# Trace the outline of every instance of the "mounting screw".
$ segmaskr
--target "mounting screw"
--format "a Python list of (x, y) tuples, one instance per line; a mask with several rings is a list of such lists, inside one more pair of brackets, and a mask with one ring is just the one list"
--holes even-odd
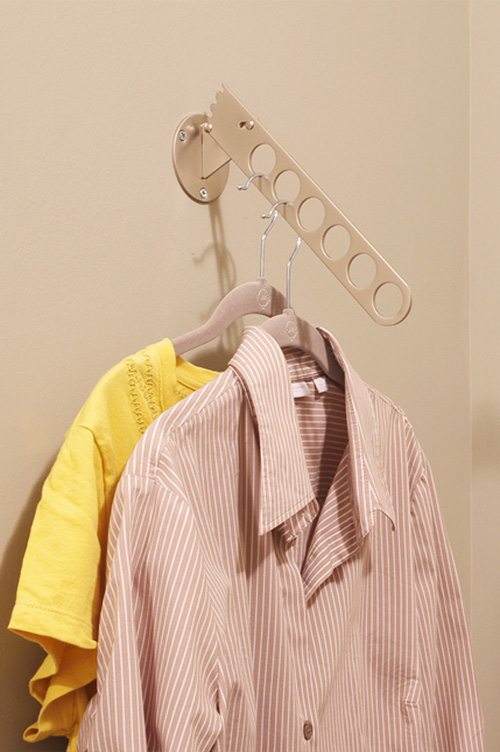
[(184, 141), (187, 139), (187, 135), (186, 131), (182, 130), (179, 133), (179, 139), (180, 141)]
[(206, 188), (202, 188), (200, 191), (200, 195), (203, 199), (207, 199), (208, 197), (208, 192)]

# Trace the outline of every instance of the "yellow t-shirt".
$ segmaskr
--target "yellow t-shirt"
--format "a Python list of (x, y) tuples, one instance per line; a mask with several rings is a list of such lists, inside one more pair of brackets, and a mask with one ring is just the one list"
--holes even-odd
[(22, 566), (15, 603), (8, 629), (40, 644), (48, 654), (30, 683), (30, 693), (42, 704), (38, 719), (24, 732), (24, 740), (34, 742), (52, 735), (69, 737), (68, 752), (76, 752), (79, 725), (86, 706), (95, 689), (98, 623), (105, 582), (106, 545), (110, 512), (115, 487), (137, 443), (147, 428), (162, 412), (216, 377), (217, 372), (195, 366), (176, 356), (171, 341), (166, 339), (121, 361), (99, 381), (73, 423), (45, 482), (32, 526)]

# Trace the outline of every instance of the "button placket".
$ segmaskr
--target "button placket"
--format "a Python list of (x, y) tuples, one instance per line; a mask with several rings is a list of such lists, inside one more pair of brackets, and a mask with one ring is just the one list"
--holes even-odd
[(303, 580), (300, 567), (296, 559), (295, 553), (296, 537), (293, 541), (287, 541), (284, 535), (277, 535), (274, 540), (276, 554), (280, 567), (280, 576), (284, 608), (289, 611), (288, 628), (288, 637), (293, 657), (293, 667), (297, 697), (297, 709), (301, 724), (299, 733), (304, 741), (308, 743), (305, 748), (312, 750), (316, 748), (315, 739), (316, 708), (318, 699), (311, 654), (310, 643), (311, 636), (309, 627)]

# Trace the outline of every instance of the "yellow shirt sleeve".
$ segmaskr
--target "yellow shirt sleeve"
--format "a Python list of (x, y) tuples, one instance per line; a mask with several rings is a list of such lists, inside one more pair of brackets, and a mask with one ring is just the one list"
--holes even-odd
[(21, 570), (16, 599), (9, 626), (12, 631), (41, 645), (47, 655), (30, 683), (30, 692), (41, 704), (39, 718), (24, 733), (24, 740), (34, 742), (52, 735), (69, 737), (68, 752), (77, 752), (76, 743), (80, 722), (89, 699), (95, 692), (98, 623), (105, 583), (106, 546), (110, 511), (115, 488), (127, 461), (145, 430), (166, 409), (216, 376), (216, 372), (196, 367), (175, 356), (171, 342), (165, 340), (121, 361), (100, 380), (67, 433), (63, 444), (44, 484), (33, 522)]
[(24, 637), (39, 643), (48, 655), (30, 683), (30, 692), (42, 705), (38, 721), (25, 730), (25, 741), (37, 741), (51, 735), (64, 735), (71, 738), (80, 720), (88, 698), (87, 686), (95, 677), (98, 617), (103, 588), (103, 552), (99, 534), (106, 530), (109, 513), (103, 459), (93, 433), (86, 427), (74, 426), (69, 431), (44, 486), (32, 526), (19, 581), (16, 601), (8, 628)]
[[(16, 602), (11, 621), (11, 628), (31, 639), (54, 637), (56, 627), (59, 641), (92, 650), (96, 647), (95, 626), (98, 613), (101, 548), (98, 531), (106, 527), (108, 512), (105, 493), (103, 461), (93, 435), (88, 428), (79, 426), (71, 428), (44, 485), (31, 530), (28, 548), (24, 558)], [(21, 626), (30, 624), (30, 630), (25, 630)]]

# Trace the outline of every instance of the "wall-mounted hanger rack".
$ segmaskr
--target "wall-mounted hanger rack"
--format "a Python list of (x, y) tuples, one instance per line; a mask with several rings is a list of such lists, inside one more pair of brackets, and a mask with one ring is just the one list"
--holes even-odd
[[(252, 163), (258, 148), (272, 149), (275, 165), (263, 176), (254, 180), (254, 184), (272, 204), (283, 199), (278, 211), (372, 318), (376, 322), (385, 326), (396, 325), (407, 316), (411, 307), (411, 290), (403, 279), (333, 202), (227, 87), (223, 86), (210, 110), (211, 114), (196, 114), (183, 119), (176, 130), (173, 143), (173, 159), (176, 175), (182, 187), (189, 196), (200, 203), (208, 203), (219, 197), (227, 182), (231, 159), (248, 177), (257, 172)], [(352, 277), (353, 265), (367, 255), (373, 269), (369, 283), (356, 284)], [(384, 293), (398, 291), (401, 303), (395, 312), (388, 315), (378, 309)], [(292, 196), (283, 192), (283, 185), (288, 190), (294, 180), (297, 187)], [(313, 206), (317, 210), (311, 215), (309, 211)]]

